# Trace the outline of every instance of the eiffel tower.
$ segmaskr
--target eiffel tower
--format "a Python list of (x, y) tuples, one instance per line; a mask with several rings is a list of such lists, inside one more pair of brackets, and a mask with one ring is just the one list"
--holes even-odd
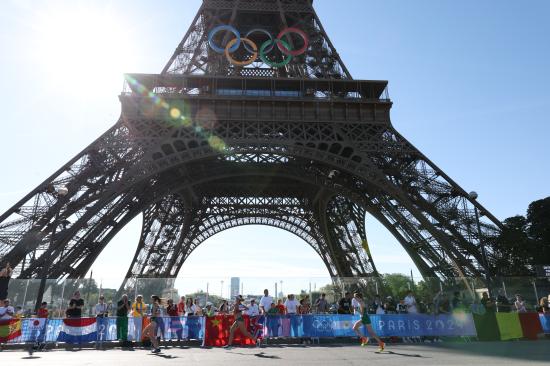
[(130, 286), (136, 278), (175, 278), (190, 254), (206, 239), (228, 228), (251, 224), (268, 225), (292, 232), (310, 245), (323, 260), (330, 275), (336, 278), (377, 276), (377, 270), (368, 246), (365, 219), (367, 212), (385, 226), (401, 244), (424, 277), (487, 277), (491, 253), (481, 250), (483, 237), (502, 226), (494, 216), (394, 129), (390, 121), (391, 102), (387, 92), (387, 81), (353, 79), (323, 28), (310, 0), (204, 0), (186, 34), (160, 74), (126, 74), (126, 85), (120, 96), (122, 111), (120, 119), (111, 128), (34, 189), (0, 217), (0, 258), (13, 264), (17, 278), (83, 278), (109, 241), (135, 216), (143, 214), (141, 236), (123, 286)]

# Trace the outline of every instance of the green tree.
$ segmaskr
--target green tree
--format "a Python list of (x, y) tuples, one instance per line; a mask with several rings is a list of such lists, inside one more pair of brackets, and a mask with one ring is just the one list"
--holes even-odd
[(534, 244), (533, 240), (528, 237), (527, 233), (528, 223), (525, 217), (518, 215), (507, 219), (503, 221), (503, 228), (492, 244), (493, 249), (492, 264), (494, 268), (494, 272), (506, 276), (525, 276), (532, 275), (533, 271), (529, 268), (533, 264), (532, 247)]
[(200, 291), (196, 291), (196, 292), (185, 295), (186, 299), (188, 298), (199, 299), (201, 306), (205, 307), (206, 299), (208, 299), (207, 301), (212, 303), (215, 308), (218, 308), (221, 304), (224, 299), (222, 297), (209, 293), (207, 297), (207, 293), (201, 290)]
[(483, 238), (486, 240), (487, 246), (491, 249), (489, 258), (492, 268), (493, 274), (504, 276), (531, 276), (535, 274), (535, 265), (550, 264), (550, 197), (532, 202), (528, 207), (526, 216), (519, 215), (508, 218), (503, 221), (503, 228), (496, 236)]
[(530, 238), (534, 241), (532, 249), (533, 262), (534, 264), (545, 265), (550, 264), (550, 197), (546, 197), (546, 198), (532, 202), (529, 206), (527, 212), (527, 219), (528, 227), (527, 232)]
[(319, 288), (318, 293), (324, 293), (326, 294), (326, 298), (329, 303), (333, 303), (338, 301), (341, 298), (342, 294), (342, 289), (338, 286), (334, 284), (328, 284)]
[(386, 296), (391, 295), (395, 299), (399, 299), (403, 298), (411, 287), (411, 279), (407, 276), (402, 274), (396, 273), (391, 274), (384, 274), (381, 276), (383, 287), (383, 292)]

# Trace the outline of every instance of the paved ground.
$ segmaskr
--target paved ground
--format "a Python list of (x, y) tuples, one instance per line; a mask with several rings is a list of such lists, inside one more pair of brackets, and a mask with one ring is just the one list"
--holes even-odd
[(198, 365), (205, 366), (227, 364), (243, 366), (263, 364), (268, 365), (314, 365), (318, 366), (341, 365), (397, 365), (401, 366), (462, 365), (480, 366), (491, 365), (550, 365), (550, 341), (526, 342), (515, 342), (490, 342), (429, 344), (391, 345), (382, 353), (378, 353), (375, 346), (363, 347), (351, 345), (309, 346), (271, 346), (263, 348), (203, 349), (197, 347), (185, 348), (163, 348), (161, 355), (153, 355), (143, 349), (136, 349), (132, 351), (116, 349), (98, 351), (86, 349), (78, 351), (54, 350), (35, 353), (31, 356), (22, 351), (6, 350), (0, 352), (0, 365), (38, 365), (42, 366), (79, 365), (112, 365), (121, 366), (152, 365)]

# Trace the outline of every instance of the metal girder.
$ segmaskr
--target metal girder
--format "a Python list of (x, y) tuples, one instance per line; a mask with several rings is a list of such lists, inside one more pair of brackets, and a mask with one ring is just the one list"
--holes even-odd
[[(129, 74), (121, 96), (122, 116), (114, 126), (0, 217), (0, 258), (11, 262), (20, 278), (43, 277), (82, 277), (115, 234), (134, 217), (143, 212), (142, 234), (124, 286), (130, 286), (134, 277), (175, 277), (191, 252), (209, 237), (234, 226), (252, 224), (271, 225), (296, 234), (314, 248), (324, 262), (331, 276), (369, 276), (378, 273), (368, 247), (364, 224), (365, 212), (373, 214), (399, 241), (425, 277), (483, 276), (487, 271), (482, 262), (474, 210), (482, 212), (482, 236), (494, 233), (502, 224), (392, 127), (389, 115), (392, 104), (387, 95), (387, 81), (353, 80), (323, 29), (309, 0), (205, 0), (184, 38), (161, 74)], [(284, 68), (274, 69), (255, 63), (250, 67), (236, 69), (207, 46), (207, 33), (214, 25), (231, 24), (244, 32), (257, 26), (275, 31), (287, 26), (298, 26), (307, 33), (311, 43), (306, 52)]]
[[(284, 1), (211, 1), (205, 0), (198, 11), (189, 29), (164, 68), (161, 74), (192, 74), (278, 77), (297, 77), (335, 79), (351, 79), (351, 76), (326, 33), (310, 2), (306, 0)], [(269, 30), (276, 36), (282, 29), (290, 26), (302, 29), (307, 35), (309, 39), (309, 46), (304, 54), (294, 58), (292, 62), (283, 68), (274, 68), (264, 64), (259, 57), (251, 66), (242, 68), (231, 65), (224, 56), (213, 52), (208, 45), (208, 34), (216, 25), (233, 25), (243, 34), (252, 29), (260, 27)], [(227, 36), (221, 35), (221, 39), (227, 40)]]

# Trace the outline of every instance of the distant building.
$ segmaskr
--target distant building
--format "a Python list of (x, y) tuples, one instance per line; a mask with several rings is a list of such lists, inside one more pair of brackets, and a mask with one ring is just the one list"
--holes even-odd
[(230, 282), (230, 296), (231, 298), (235, 298), (238, 294), (239, 296), (240, 284), (240, 278), (238, 277), (231, 277)]

